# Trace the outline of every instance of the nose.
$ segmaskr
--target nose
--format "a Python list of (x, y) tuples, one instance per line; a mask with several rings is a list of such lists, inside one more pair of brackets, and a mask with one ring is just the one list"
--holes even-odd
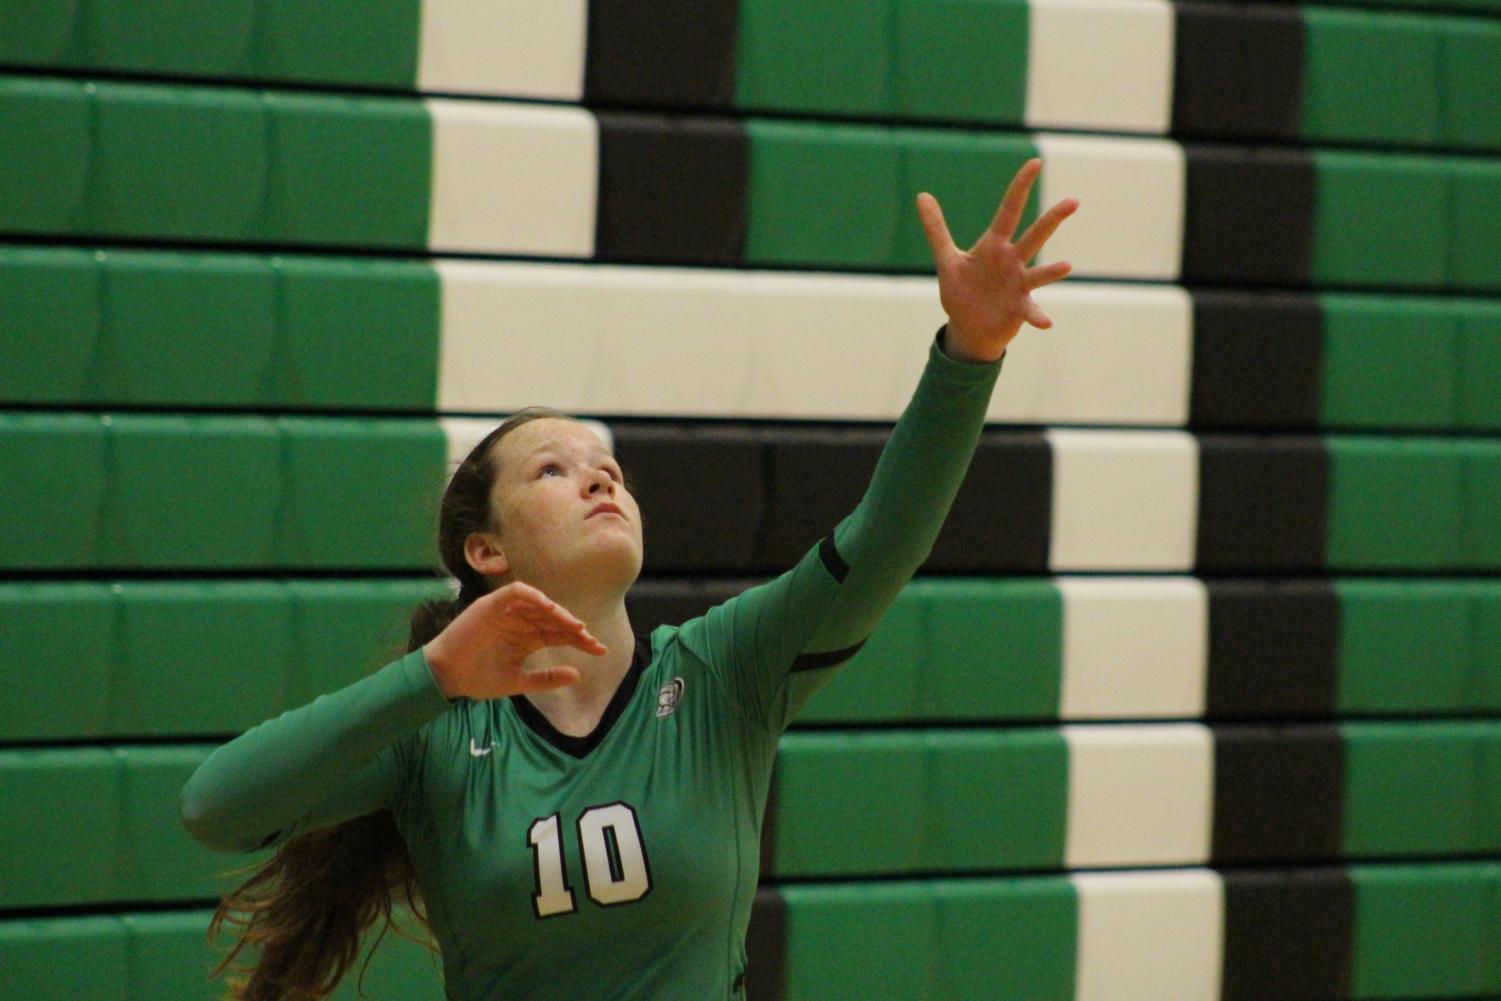
[(603, 490), (613, 498), (615, 485), (613, 479), (607, 472), (600, 470), (594, 470), (588, 488), (588, 492), (591, 496)]

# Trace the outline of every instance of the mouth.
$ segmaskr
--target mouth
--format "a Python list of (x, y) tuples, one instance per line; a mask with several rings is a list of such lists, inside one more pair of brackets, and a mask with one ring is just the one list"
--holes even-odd
[(586, 520), (600, 514), (613, 514), (624, 519), (623, 511), (616, 505), (609, 503), (605, 503), (597, 506), (586, 516)]

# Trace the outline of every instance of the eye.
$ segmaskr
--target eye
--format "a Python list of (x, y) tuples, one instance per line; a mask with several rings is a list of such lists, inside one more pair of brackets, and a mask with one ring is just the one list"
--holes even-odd
[(549, 462), (543, 465), (539, 471), (539, 476), (545, 473), (549, 470), (553, 470), (561, 472), (561, 468), (556, 462)]

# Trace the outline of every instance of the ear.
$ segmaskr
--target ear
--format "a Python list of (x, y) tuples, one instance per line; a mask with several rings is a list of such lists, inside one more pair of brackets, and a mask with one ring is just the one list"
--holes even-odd
[(509, 562), (499, 547), (497, 538), (492, 534), (485, 532), (472, 532), (465, 540), (464, 551), (467, 562), (477, 571), (489, 577), (498, 577), (507, 573), (510, 568)]

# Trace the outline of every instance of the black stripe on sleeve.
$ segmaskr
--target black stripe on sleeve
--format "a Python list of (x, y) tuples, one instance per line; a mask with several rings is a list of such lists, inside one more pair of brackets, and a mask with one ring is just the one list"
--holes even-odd
[(849, 566), (838, 552), (834, 542), (832, 534), (823, 539), (819, 545), (819, 555), (825, 566), (837, 582), (843, 583), (849, 571)]
[(831, 667), (841, 663), (854, 656), (865, 644), (866, 640), (862, 640), (852, 646), (838, 650), (816, 653), (808, 653), (798, 656), (791, 665), (790, 671), (794, 672)]

